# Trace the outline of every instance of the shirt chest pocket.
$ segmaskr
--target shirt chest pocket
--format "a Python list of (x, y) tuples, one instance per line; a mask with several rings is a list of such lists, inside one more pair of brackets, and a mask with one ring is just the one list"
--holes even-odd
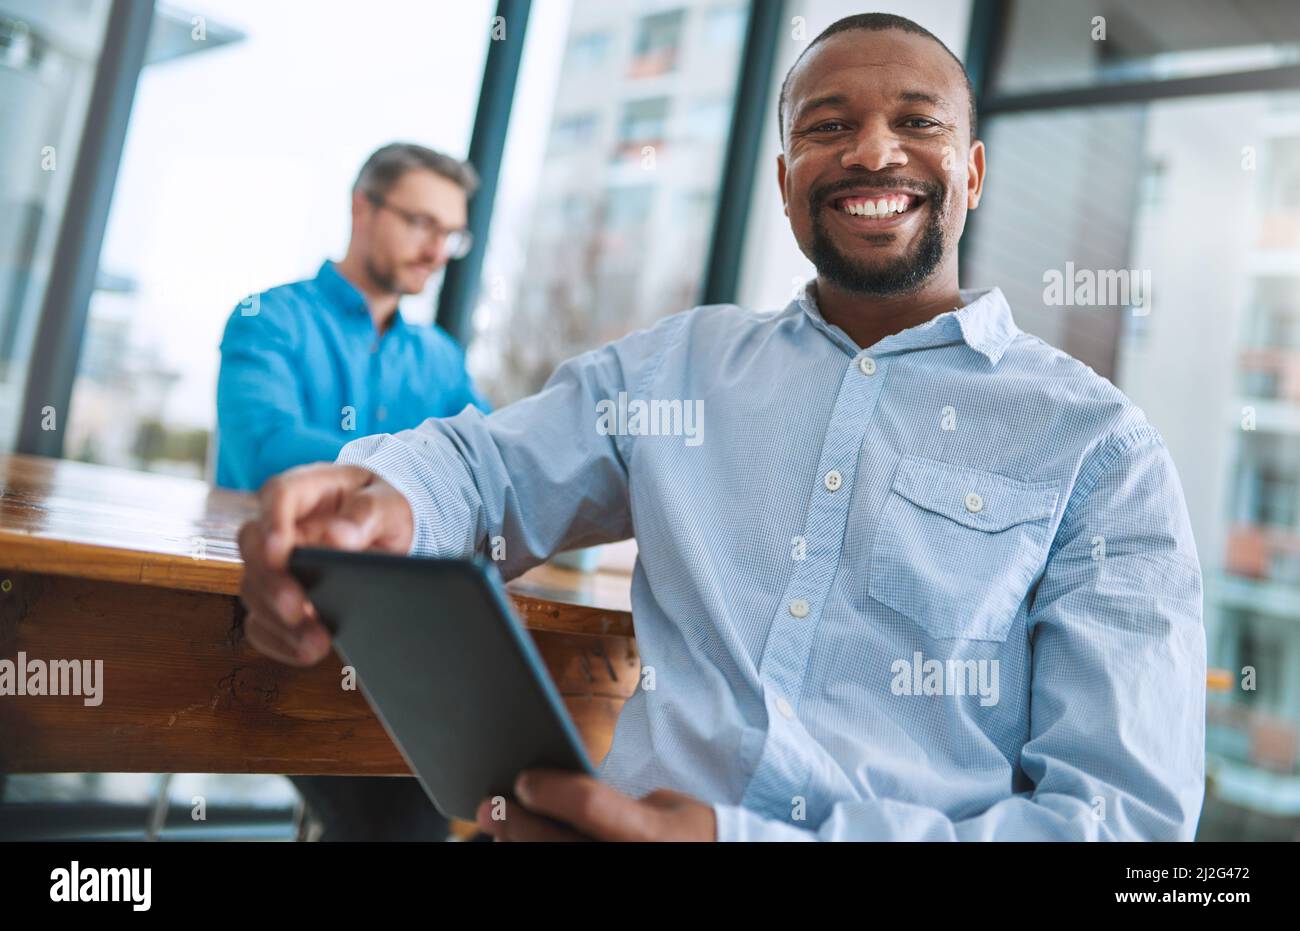
[(1003, 641), (1048, 550), (1050, 526), (1058, 498), (1058, 484), (1050, 482), (1029, 483), (987, 472), (908, 455), (901, 460), (881, 514), (874, 541), (869, 576), (868, 595), (918, 624), (933, 637)]

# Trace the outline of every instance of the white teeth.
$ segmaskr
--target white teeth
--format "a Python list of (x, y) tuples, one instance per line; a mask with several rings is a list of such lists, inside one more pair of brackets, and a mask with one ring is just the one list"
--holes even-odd
[(908, 206), (907, 197), (897, 196), (873, 201), (869, 200), (856, 203), (847, 202), (840, 208), (851, 215), (870, 217), (882, 217), (905, 212)]

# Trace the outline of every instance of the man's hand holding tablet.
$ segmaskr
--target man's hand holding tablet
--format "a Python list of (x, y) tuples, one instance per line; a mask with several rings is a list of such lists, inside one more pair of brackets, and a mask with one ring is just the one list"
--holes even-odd
[[(238, 539), (245, 566), (240, 595), (249, 611), (244, 627), (251, 645), (267, 656), (297, 667), (316, 664), (330, 652), (331, 637), (298, 581), (289, 573), (289, 560), (296, 547), (408, 554), (415, 526), (409, 503), (396, 488), (365, 468), (347, 465), (314, 464), (293, 468), (267, 482), (259, 492), (261, 515), (240, 528)], [(690, 840), (711, 841), (717, 839), (714, 807), (683, 793), (662, 789), (636, 800), (586, 773), (549, 769), (529, 769), (519, 774), (508, 816), (503, 820), (493, 817), (494, 800), (485, 798), (476, 813), (479, 827), (496, 840)]]

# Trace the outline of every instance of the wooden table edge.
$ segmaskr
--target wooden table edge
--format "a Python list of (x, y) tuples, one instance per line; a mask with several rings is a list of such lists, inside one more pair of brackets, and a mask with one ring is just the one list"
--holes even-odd
[[(0, 571), (28, 572), (93, 580), (134, 584), (238, 597), (243, 562), (220, 557), (194, 557), (69, 541), (0, 529)], [(540, 593), (546, 590), (522, 578), (506, 584), (508, 591), (526, 629), (601, 635), (634, 636), (631, 612), (553, 600)]]

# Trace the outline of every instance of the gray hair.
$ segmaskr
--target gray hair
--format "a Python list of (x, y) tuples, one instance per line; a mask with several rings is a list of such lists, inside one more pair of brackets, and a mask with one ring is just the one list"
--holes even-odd
[(387, 144), (375, 151), (361, 168), (353, 187), (353, 192), (360, 192), (372, 199), (382, 199), (404, 174), (412, 170), (426, 170), (431, 171), (459, 185), (469, 198), (480, 185), (478, 174), (470, 163), (417, 144), (400, 142)]

